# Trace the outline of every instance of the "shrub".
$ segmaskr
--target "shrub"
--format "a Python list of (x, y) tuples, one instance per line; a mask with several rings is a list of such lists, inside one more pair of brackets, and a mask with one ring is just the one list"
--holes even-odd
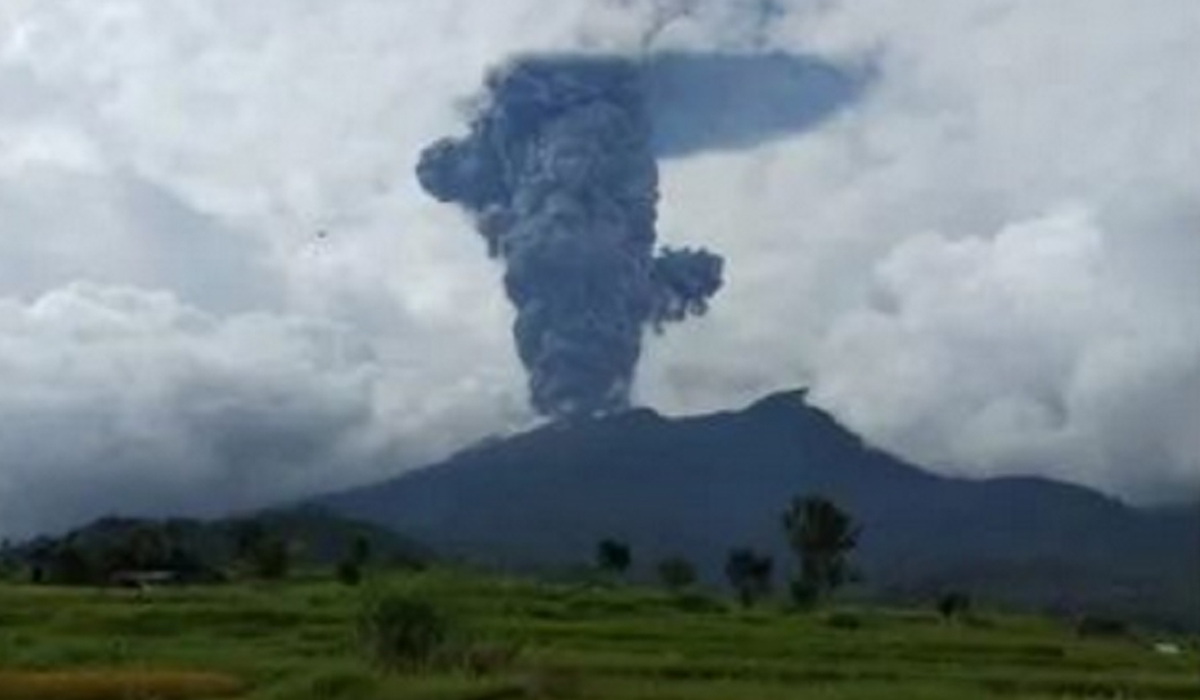
[(795, 608), (802, 610), (812, 610), (818, 603), (820, 599), (821, 593), (819, 588), (811, 583), (802, 579), (797, 579), (789, 582), (789, 589), (791, 600)]
[(317, 676), (312, 681), (310, 686), (313, 697), (325, 699), (358, 699), (370, 694), (375, 689), (377, 682), (373, 677), (364, 673), (349, 671), (338, 671)]
[(372, 547), (370, 538), (360, 534), (353, 541), (350, 548), (348, 559), (361, 567), (365, 566), (370, 562), (372, 554)]
[(253, 551), (252, 558), (254, 570), (258, 577), (265, 580), (280, 580), (287, 577), (291, 567), (291, 554), (288, 541), (281, 537), (269, 537), (261, 542), (257, 548)]
[(937, 602), (937, 609), (942, 618), (947, 621), (961, 617), (969, 612), (971, 608), (971, 600), (969, 596), (960, 592), (950, 592), (941, 596)]
[(448, 661), (453, 666), (473, 676), (482, 676), (491, 675), (508, 669), (513, 666), (521, 650), (519, 646), (512, 644), (490, 643), (475, 643), (468, 645), (454, 653)]
[(858, 615), (847, 612), (835, 612), (827, 615), (824, 621), (827, 626), (836, 629), (849, 630), (853, 630), (861, 628), (863, 623), (861, 619)]
[(1129, 629), (1127, 624), (1120, 620), (1096, 616), (1085, 615), (1078, 622), (1076, 626), (1076, 633), (1082, 637), (1124, 637), (1129, 635)]
[(660, 580), (666, 588), (672, 591), (680, 591), (694, 584), (697, 579), (697, 573), (695, 568), (688, 560), (681, 558), (668, 558), (660, 562), (657, 567)]
[(770, 556), (760, 555), (750, 548), (740, 548), (729, 551), (725, 567), (726, 576), (738, 595), (743, 607), (750, 607), (758, 600), (770, 593), (774, 563)]
[(348, 586), (357, 586), (362, 580), (362, 568), (356, 561), (350, 560), (345, 560), (340, 562), (337, 568), (337, 577), (340, 582)]
[(991, 619), (978, 614), (970, 612), (962, 616), (961, 621), (966, 627), (977, 629), (995, 629), (997, 625), (995, 621)]
[(603, 539), (596, 546), (596, 559), (597, 567), (602, 571), (611, 573), (619, 576), (625, 574), (632, 564), (632, 556), (630, 546), (626, 543), (612, 539)]
[(452, 625), (448, 617), (429, 602), (394, 593), (387, 593), (369, 600), (360, 612), (357, 627), (358, 637), (369, 659), (380, 667), (392, 670), (417, 668), (430, 665), (445, 648), (451, 635)]
[(671, 601), (671, 606), (680, 611), (692, 613), (718, 613), (725, 612), (727, 608), (724, 602), (713, 597), (699, 592), (685, 592), (673, 597)]
[(554, 698), (560, 700), (579, 697), (582, 683), (581, 678), (582, 674), (578, 669), (567, 667), (558, 666), (554, 667), (542, 667), (532, 670), (524, 684), (524, 697), (538, 700)]

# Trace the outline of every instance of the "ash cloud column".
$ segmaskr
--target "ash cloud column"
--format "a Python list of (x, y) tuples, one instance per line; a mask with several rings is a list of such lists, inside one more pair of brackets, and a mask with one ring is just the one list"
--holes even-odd
[(505, 291), (518, 311), (513, 332), (518, 354), (528, 372), (532, 406), (542, 414), (556, 418), (603, 414), (627, 408), (645, 331), (702, 312), (722, 284), (723, 259), (704, 250), (655, 250), (658, 180), (643, 68), (635, 62), (616, 58), (538, 57), (518, 61), (488, 77), (485, 105), (472, 122), (467, 138), (441, 141), (424, 150), (417, 171), (422, 187), (440, 201), (457, 203), (471, 213), (491, 255), (506, 263)]

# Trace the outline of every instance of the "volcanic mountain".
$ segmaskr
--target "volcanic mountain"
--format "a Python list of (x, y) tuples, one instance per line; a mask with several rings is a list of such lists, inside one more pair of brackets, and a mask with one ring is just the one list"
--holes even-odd
[(1200, 521), (1194, 510), (1143, 510), (1080, 486), (1030, 476), (976, 480), (940, 476), (873, 448), (806, 400), (805, 392), (775, 394), (741, 411), (673, 419), (642, 409), (602, 418), (549, 425), (515, 437), (483, 443), (436, 464), (382, 483), (318, 499), (322, 506), (403, 532), (445, 553), (493, 565), (546, 569), (588, 562), (598, 540), (609, 536), (629, 542), (642, 576), (649, 576), (660, 557), (683, 556), (693, 561), (712, 584), (718, 582), (729, 549), (747, 545), (776, 555), (777, 570), (789, 567), (779, 515), (794, 495), (818, 494), (831, 498), (854, 516), (863, 529), (856, 560), (865, 594), (892, 599), (927, 599), (947, 590), (961, 590), (993, 603), (1065, 614), (1105, 614), (1200, 628)]

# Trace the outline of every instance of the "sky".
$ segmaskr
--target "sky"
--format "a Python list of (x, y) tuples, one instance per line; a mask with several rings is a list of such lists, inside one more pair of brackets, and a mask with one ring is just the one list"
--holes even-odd
[(1200, 488), (1200, 85), (1200, 7), (1190, 0), (381, 0), (9, 0), (0, 6), (0, 406), (0, 535), (60, 528), (109, 512), (218, 514), (379, 479), (445, 456), (467, 443), (533, 426), (497, 267), (462, 214), (423, 195), (411, 172), (422, 146), (463, 130), (487, 69), (527, 53), (789, 52), (841, 66), (872, 66), (872, 83), (831, 117), (794, 134), (738, 149), (691, 153), (663, 161), (660, 241), (718, 249), (726, 258), (726, 285), (707, 315), (649, 341), (634, 391), (638, 402), (671, 415), (737, 408), (775, 390), (808, 386), (811, 400), (877, 445), (944, 473), (971, 476), (1034, 474), (1075, 481), (1136, 501), (1183, 498)]

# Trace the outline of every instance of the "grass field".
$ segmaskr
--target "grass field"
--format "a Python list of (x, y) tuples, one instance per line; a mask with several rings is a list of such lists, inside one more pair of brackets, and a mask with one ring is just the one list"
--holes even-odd
[[(775, 609), (745, 612), (696, 597), (683, 600), (655, 590), (588, 588), (435, 570), (372, 581), (357, 589), (315, 579), (287, 583), (135, 592), (0, 585), (0, 700), (135, 700), (233, 697), (249, 700), (326, 698), (479, 700), (509, 698), (736, 700), (807, 698), (815, 700), (1025, 698), (1200, 698), (1199, 660), (1193, 640), (1175, 640), (1186, 648), (1178, 657), (1154, 652), (1150, 639), (1080, 639), (1063, 622), (988, 614), (964, 623), (944, 623), (933, 612), (840, 609), (800, 615)], [(464, 668), (386, 673), (364, 659), (353, 624), (366, 596), (385, 588), (429, 600), (445, 610), (474, 638), (521, 650), (515, 661), (494, 672), (476, 676)]]

